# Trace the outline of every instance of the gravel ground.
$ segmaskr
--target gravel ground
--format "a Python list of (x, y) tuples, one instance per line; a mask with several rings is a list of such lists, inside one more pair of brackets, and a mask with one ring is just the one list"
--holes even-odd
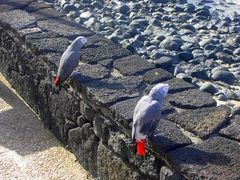
[(240, 34), (240, 16), (238, 12), (240, 8), (240, 2), (232, 0), (169, 0), (134, 0), (130, 1), (110, 0), (43, 0), (46, 2), (54, 5), (55, 8), (66, 13), (68, 17), (85, 26), (120, 44), (131, 51), (137, 53), (148, 61), (173, 73), (177, 78), (181, 78), (196, 85), (203, 91), (208, 92), (214, 96), (219, 101), (232, 107), (236, 106), (240, 98)]
[(43, 125), (43, 124), (13, 91), (14, 91), (0, 73), (0, 180), (11, 179), (37, 179), (41, 180), (56, 179), (71, 179), (73, 180), (77, 179), (82, 180), (91, 179), (91, 177), (76, 160), (75, 156), (64, 148), (59, 142)]

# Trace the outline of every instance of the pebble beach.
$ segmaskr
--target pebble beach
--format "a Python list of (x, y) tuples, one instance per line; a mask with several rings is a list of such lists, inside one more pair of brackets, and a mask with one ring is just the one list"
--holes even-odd
[(200, 88), (200, 90), (210, 93), (216, 99), (219, 104), (225, 104), (232, 107), (232, 114), (240, 114), (240, 81), (240, 16), (239, 12), (240, 6), (240, 1), (236, 0), (173, 0), (169, 1), (165, 0), (136, 0), (130, 1), (108, 0), (44, 0), (44, 2), (52, 5), (58, 10), (67, 14), (68, 17), (78, 23), (106, 37), (128, 49), (133, 53), (137, 53), (148, 61), (172, 73), (175, 77), (183, 79), (191, 83)]

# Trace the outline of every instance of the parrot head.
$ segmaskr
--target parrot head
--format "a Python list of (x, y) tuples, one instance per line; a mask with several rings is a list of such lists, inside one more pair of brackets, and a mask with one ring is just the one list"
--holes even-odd
[(86, 38), (82, 36), (78, 36), (72, 43), (71, 46), (72, 44), (72, 50), (80, 50), (87, 42), (87, 38)]
[(149, 94), (149, 96), (150, 96), (157, 100), (163, 100), (167, 95), (169, 89), (169, 85), (167, 84), (160, 83), (156, 85), (151, 89), (151, 90)]

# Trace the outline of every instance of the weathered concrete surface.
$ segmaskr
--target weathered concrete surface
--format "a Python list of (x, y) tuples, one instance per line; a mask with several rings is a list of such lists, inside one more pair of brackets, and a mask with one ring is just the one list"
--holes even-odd
[(76, 160), (73, 154), (66, 150), (59, 142), (43, 125), (43, 124), (25, 104), (9, 89), (9, 83), (6, 87), (6, 81), (0, 73), (0, 179), (74, 179), (91, 179), (91, 177)]

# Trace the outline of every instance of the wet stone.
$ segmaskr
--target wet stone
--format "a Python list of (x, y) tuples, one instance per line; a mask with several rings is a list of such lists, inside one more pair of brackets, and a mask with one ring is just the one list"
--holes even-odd
[(171, 122), (164, 119), (162, 119), (157, 123), (156, 127), (151, 134), (150, 137), (154, 149), (161, 154), (176, 148), (182, 146), (186, 145), (191, 144), (191, 140), (186, 136), (185, 136), (177, 125)]
[(40, 9), (47, 8), (53, 7), (52, 6), (52, 5), (41, 2), (32, 2), (32, 3), (28, 5), (25, 9), (25, 11), (29, 12), (30, 13), (34, 11), (36, 11)]
[(66, 16), (55, 9), (51, 8), (43, 8), (45, 9), (40, 9), (31, 13), (31, 15), (35, 17), (38, 20), (47, 20), (49, 19), (61, 17)]
[[(27, 12), (19, 10), (12, 10), (14, 11), (0, 13), (0, 21), (1, 21), (8, 24), (13, 28), (17, 30), (20, 30), (25, 28), (36, 27), (36, 19), (32, 16), (30, 16)], [(19, 18), (20, 17), (22, 18)]]
[(38, 21), (38, 27), (42, 29), (43, 30), (51, 31), (59, 34), (64, 36), (68, 38), (74, 39), (78, 36), (84, 36), (86, 37), (94, 34), (94, 32), (89, 30), (86, 28), (80, 25), (65, 18), (57, 18), (55, 19), (51, 19), (40, 21)]
[(219, 129), (226, 121), (230, 114), (230, 109), (226, 106), (220, 105), (222, 106), (206, 108), (202, 108), (194, 110), (188, 110), (178, 113), (171, 114), (166, 118), (169, 120), (179, 125), (186, 130), (191, 132), (202, 138), (206, 138), (213, 133)]
[(160, 68), (156, 69), (154, 69), (146, 72), (143, 77), (143, 80), (149, 84), (155, 84), (159, 82), (168, 80), (172, 78), (173, 77), (172, 74)]
[(128, 50), (121, 48), (121, 46), (116, 44), (112, 42), (110, 42), (95, 48), (88, 48), (82, 49), (82, 53), (81, 60), (84, 62), (92, 64), (96, 64), (99, 61), (109, 59), (115, 59), (124, 57), (130, 55), (130, 53)]
[(203, 142), (204, 143), (198, 144), (190, 145), (183, 148), (180, 148), (174, 151), (169, 152), (167, 156), (170, 163), (182, 174), (184, 174), (187, 179), (226, 179), (224, 180), (239, 179), (240, 177), (239, 173), (240, 165), (240, 147), (237, 142), (221, 137), (216, 136)]
[(145, 72), (154, 68), (155, 66), (149, 63), (144, 59), (141, 57), (137, 55), (132, 55), (119, 59), (113, 61), (113, 68), (115, 68), (120, 71), (121, 74), (129, 76), (134, 75), (145, 73)]
[(228, 137), (228, 138), (236, 140), (240, 142), (240, 116), (238, 115), (234, 116), (230, 121), (230, 125), (220, 130), (219, 134), (223, 136)]
[(140, 86), (142, 83), (142, 77), (140, 76), (129, 76), (127, 77), (116, 78), (114, 77), (111, 78), (93, 81), (86, 83), (82, 83), (75, 79), (76, 88), (81, 92), (91, 99), (94, 103), (104, 105), (111, 105), (117, 102), (118, 101), (122, 100), (139, 96), (138, 90)]
[(87, 64), (83, 63), (80, 63), (77, 68), (76, 68), (73, 76), (78, 79), (79, 82), (83, 83), (91, 81), (106, 78), (109, 74), (110, 72), (111, 71), (106, 68), (98, 64), (94, 65)]
[(205, 107), (209, 107), (216, 106), (216, 103), (214, 99), (212, 99), (211, 95), (208, 93), (203, 92), (195, 89), (190, 89), (188, 90), (170, 95), (168, 99), (171, 104), (177, 107), (187, 109), (193, 109)]

